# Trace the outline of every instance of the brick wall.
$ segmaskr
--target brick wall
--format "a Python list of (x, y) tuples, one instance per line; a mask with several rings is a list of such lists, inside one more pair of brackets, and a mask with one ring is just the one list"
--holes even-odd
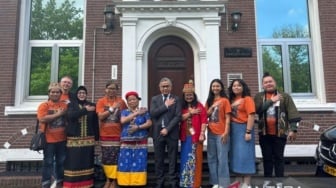
[[(5, 106), (12, 106), (14, 103), (15, 91), (16, 69), (17, 47), (18, 36), (19, 14), (18, 14), (20, 7), (19, 1), (5, 0), (0, 2), (0, 43), (1, 41), (0, 50), (0, 58), (1, 56), (0, 65), (1, 65), (0, 72), (0, 138), (0, 142), (1, 148), (5, 142), (13, 136), (15, 136), (16, 132), (26, 126), (30, 125), (30, 120), (28, 116), (14, 116), (12, 117), (4, 116), (4, 110)], [(15, 142), (16, 147), (21, 146), (25, 144), (25, 139), (20, 139)]]
[[(122, 30), (120, 26), (119, 17), (118, 15), (115, 15), (114, 24), (114, 28), (112, 32), (108, 34), (104, 34), (104, 32), (101, 28), (104, 23), (104, 17), (103, 12), (106, 4), (111, 4), (112, 1), (105, 0), (103, 1), (89, 1), (87, 2), (86, 33), (86, 37), (85, 44), (86, 48), (85, 53), (85, 77), (84, 81), (88, 88), (92, 88), (93, 84), (95, 85), (94, 93), (95, 91), (95, 101), (104, 95), (104, 90), (106, 82), (111, 79), (111, 65), (118, 65), (118, 78), (117, 82), (120, 87), (122, 83), (121, 79), (122, 61)], [(93, 67), (94, 32), (96, 29), (95, 48), (95, 59), (95, 68)], [(93, 83), (93, 79), (92, 72), (94, 68), (95, 70), (95, 78)]]
[[(249, 86), (253, 94), (258, 91), (258, 74), (256, 74), (258, 71), (257, 60), (256, 45), (255, 20), (254, 5), (254, 1), (236, 0), (238, 1), (231, 1), (227, 4), (226, 9), (226, 14), (222, 15), (222, 20), (220, 30), (220, 40), (221, 46), (220, 50), (221, 58), (221, 76), (224, 81), (225, 85), (227, 84), (227, 73), (242, 73), (244, 79)], [(252, 48), (252, 57), (240, 57), (236, 58), (224, 57), (224, 48)], [(241, 22), (238, 31), (234, 32), (231, 31), (231, 13), (235, 11), (239, 11), (243, 14), (241, 18)], [(228, 24), (227, 21), (226, 15), (228, 18)]]
[(336, 56), (335, 49), (336, 39), (335, 35), (336, 25), (336, 20), (332, 18), (334, 17), (336, 8), (336, 4), (331, 0), (326, 0), (322, 1), (319, 1), (319, 9), (322, 44), (323, 57), (324, 69), (325, 84), (327, 93), (327, 102), (336, 102), (336, 88), (334, 83), (335, 79), (336, 61)]

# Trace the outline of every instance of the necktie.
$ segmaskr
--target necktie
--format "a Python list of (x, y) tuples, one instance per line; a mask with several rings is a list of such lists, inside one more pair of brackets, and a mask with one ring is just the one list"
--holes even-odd
[[(162, 119), (161, 126), (163, 128), (165, 128), (165, 118), (166, 114), (164, 114)], [(165, 103), (166, 99), (167, 101), (168, 96), (169, 95), (163, 95), (163, 103)]]
[(163, 99), (164, 104), (167, 99), (168, 97), (168, 95), (165, 95), (164, 94)]

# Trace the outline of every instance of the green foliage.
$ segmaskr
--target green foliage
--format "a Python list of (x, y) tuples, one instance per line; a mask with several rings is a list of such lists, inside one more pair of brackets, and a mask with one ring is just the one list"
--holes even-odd
[(47, 89), (50, 81), (51, 67), (51, 48), (45, 47), (36, 47), (32, 48), (31, 69), (30, 80), (29, 95), (43, 95), (47, 94)]
[(79, 49), (70, 47), (66, 48), (62, 47), (64, 48), (60, 48), (60, 56), (59, 69), (58, 80), (60, 80), (63, 76), (68, 75), (70, 75), (73, 79), (73, 86), (72, 91), (74, 91), (76, 90), (76, 86), (78, 86), (78, 79), (79, 59)]
[(83, 39), (83, 10), (75, 7), (75, 1), (70, 2), (69, 0), (65, 0), (60, 6), (57, 6), (55, 0), (50, 0), (46, 2), (42, 0), (32, 0), (32, 14), (30, 28), (30, 40), (66, 40)]
[(278, 90), (283, 91), (284, 91), (283, 74), (283, 68), (281, 54), (281, 47), (277, 45), (273, 46), (267, 46), (263, 47), (262, 55), (263, 65), (263, 70), (264, 72), (268, 72), (273, 76), (277, 83), (278, 88)]
[[(83, 37), (83, 11), (81, 8), (77, 7), (80, 2), (83, 4), (83, 0), (72, 1), (66, 0), (61, 1), (51, 0), (33, 0), (32, 5), (30, 29), (30, 40), (44, 40), (48, 42), (45, 47), (32, 47), (31, 52), (30, 83), (29, 81), (29, 95), (46, 95), (48, 86), (51, 81), (58, 81), (63, 75), (70, 75), (74, 81), (74, 87), (78, 86), (79, 56), (80, 54), (79, 47), (61, 47), (57, 44), (63, 42), (59, 40), (81, 40)], [(54, 80), (51, 75), (56, 75), (51, 71), (59, 71), (55, 74), (58, 75), (58, 80)], [(58, 62), (55, 62), (55, 56), (57, 56)]]
[[(309, 56), (309, 46), (306, 44), (298, 44), (296, 45), (287, 45), (288, 49), (289, 59), (283, 59), (282, 52), (281, 45), (277, 45), (263, 46), (262, 50), (263, 70), (265, 72), (269, 72), (274, 77), (277, 82), (278, 88), (280, 90), (284, 90), (284, 84), (290, 84), (291, 92), (296, 93), (307, 93), (312, 92), (311, 79), (310, 65)], [(273, 38), (308, 38), (309, 34), (308, 30), (303, 27), (299, 25), (294, 25), (296, 26), (288, 25), (273, 32)], [(283, 71), (290, 71), (290, 83), (284, 83), (284, 77)], [(283, 62), (285, 62), (289, 60), (288, 64), (289, 70), (284, 70)]]
[(310, 71), (309, 54), (309, 47), (306, 45), (291, 45), (290, 47), (289, 45), (290, 63), (291, 82), (292, 88), (292, 92), (297, 93), (301, 93), (312, 92), (311, 83)]
[(309, 30), (308, 28), (304, 28), (303, 26), (299, 24), (293, 25), (289, 24), (291, 25), (286, 25), (277, 30), (274, 30), (272, 35), (274, 39), (275, 38), (309, 38)]

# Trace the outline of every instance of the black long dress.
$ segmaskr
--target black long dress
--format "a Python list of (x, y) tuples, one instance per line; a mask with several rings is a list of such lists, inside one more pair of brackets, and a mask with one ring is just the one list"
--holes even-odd
[(97, 115), (95, 111), (88, 111), (83, 107), (86, 105), (96, 105), (87, 101), (81, 101), (77, 100), (75, 101), (71, 101), (68, 105), (68, 110), (67, 114), (68, 118), (68, 124), (66, 128), (67, 138), (67, 153), (66, 158), (64, 164), (64, 180), (63, 187), (66, 188), (74, 187), (78, 188), (83, 187), (93, 187), (94, 183), (94, 152), (95, 140), (99, 139), (98, 132), (99, 128)]

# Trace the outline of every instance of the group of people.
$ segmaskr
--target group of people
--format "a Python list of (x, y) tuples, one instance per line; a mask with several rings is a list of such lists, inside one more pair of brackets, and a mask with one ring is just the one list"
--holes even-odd
[[(265, 177), (272, 177), (274, 168), (276, 177), (284, 177), (284, 150), (287, 139), (296, 140), (297, 124), (301, 119), (293, 101), (289, 95), (277, 90), (275, 80), (270, 74), (265, 74), (262, 79), (263, 91), (251, 97), (250, 90), (244, 80), (236, 79), (232, 81), (226, 92), (223, 82), (218, 78), (211, 81), (207, 100), (204, 106), (197, 98), (193, 82), (186, 83), (182, 89), (182, 99), (171, 93), (173, 85), (169, 78), (163, 77), (159, 82), (160, 95), (152, 96), (149, 109), (139, 106), (140, 96), (136, 91), (128, 91), (124, 97), (126, 102), (118, 95), (119, 85), (112, 81), (108, 81), (105, 86), (105, 96), (99, 99), (96, 104), (87, 101), (87, 89), (83, 86), (79, 86), (73, 95), (70, 91), (72, 84), (72, 79), (68, 76), (63, 77), (59, 83), (51, 83), (48, 89), (48, 101), (44, 102), (39, 106), (37, 115), (40, 122), (40, 130), (46, 133), (47, 144), (43, 153), (42, 187), (50, 187), (53, 177), (59, 187), (94, 187), (94, 156), (95, 142), (100, 141), (103, 168), (106, 178), (105, 188), (114, 188), (118, 186), (128, 186), (145, 187), (147, 183), (147, 141), (149, 136), (153, 137), (156, 184), (156, 188), (171, 187), (191, 188), (202, 187), (203, 142), (207, 141), (207, 156), (210, 182), (213, 188), (225, 188), (230, 186), (230, 173), (234, 173), (243, 188), (251, 186), (251, 175), (256, 172), (255, 163), (255, 138), (254, 123), (258, 122), (260, 144), (262, 151)], [(165, 161), (168, 157), (168, 169), (165, 169)], [(179, 155), (180, 162), (179, 169), (177, 164)], [(179, 139), (181, 144), (179, 153)]]

